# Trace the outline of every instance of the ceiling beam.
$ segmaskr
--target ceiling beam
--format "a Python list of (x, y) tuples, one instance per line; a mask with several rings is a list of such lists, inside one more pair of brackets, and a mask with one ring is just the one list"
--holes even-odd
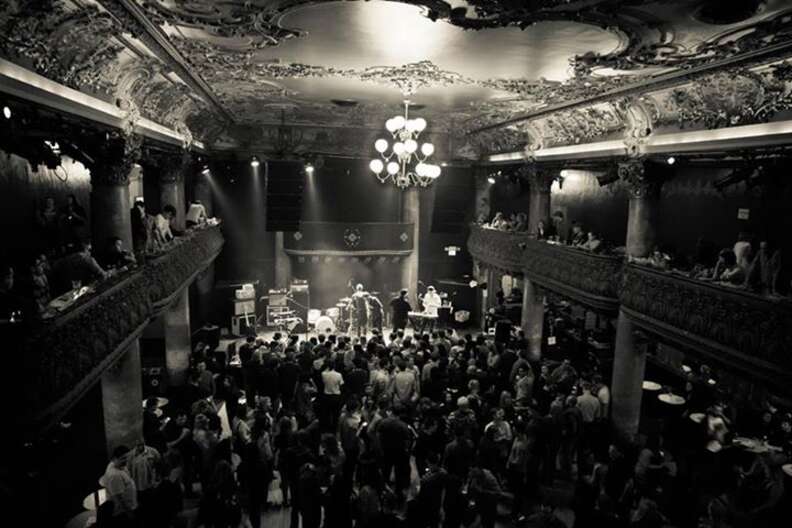
[[(792, 120), (740, 126), (710, 130), (687, 131), (653, 135), (648, 137), (642, 147), (641, 153), (648, 156), (657, 155), (701, 154), (705, 153), (739, 151), (788, 145), (792, 145)], [(623, 140), (612, 140), (565, 146), (551, 147), (538, 150), (534, 153), (535, 162), (558, 162), (576, 160), (599, 160), (627, 157), (627, 148)], [(509, 152), (487, 156), (486, 161), (490, 165), (509, 164), (526, 161), (524, 151)]]
[[(107, 11), (118, 19), (123, 27), (125, 21), (131, 16), (133, 22), (139, 25), (139, 31), (134, 31), (135, 36), (143, 41), (146, 47), (175, 72), (177, 76), (213, 107), (226, 120), (232, 123), (236, 120), (221, 103), (211, 87), (195, 71), (177, 49), (173, 45), (159, 26), (151, 21), (133, 0), (97, 0)], [(118, 12), (119, 6), (128, 16), (120, 17)]]
[[(127, 116), (126, 112), (112, 104), (74, 89), (67, 87), (4, 59), (0, 59), (0, 92), (47, 107), (116, 128), (121, 128)], [(149, 138), (173, 145), (182, 145), (186, 139), (182, 134), (148, 119), (142, 117), (135, 122), (136, 131)], [(204, 144), (194, 139), (192, 143), (193, 148), (204, 150)]]
[(719, 70), (751, 63), (759, 63), (776, 60), (783, 56), (792, 54), (792, 41), (766, 47), (710, 63), (683, 70), (676, 70), (669, 73), (657, 75), (645, 81), (613, 89), (594, 96), (576, 99), (556, 104), (549, 105), (539, 109), (515, 116), (505, 120), (480, 127), (471, 131), (466, 135), (472, 135), (521, 122), (536, 119), (560, 111), (603, 102), (616, 98), (642, 93), (655, 91), (685, 84), (701, 76), (715, 73)]

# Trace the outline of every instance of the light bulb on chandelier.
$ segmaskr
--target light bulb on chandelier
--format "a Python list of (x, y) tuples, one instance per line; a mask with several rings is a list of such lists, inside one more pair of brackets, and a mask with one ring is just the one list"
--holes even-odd
[(405, 101), (404, 116), (398, 115), (386, 120), (385, 127), (394, 140), (389, 146), (388, 140), (380, 138), (375, 141), (374, 146), (381, 159), (375, 159), (371, 161), (369, 167), (383, 184), (389, 180), (401, 188), (405, 188), (411, 185), (422, 186), (427, 186), (435, 179), (439, 177), (442, 171), (439, 165), (428, 163), (428, 158), (436, 152), (433, 144), (429, 142), (419, 143), (419, 136), (427, 127), (427, 121), (422, 118), (409, 118), (409, 101)]

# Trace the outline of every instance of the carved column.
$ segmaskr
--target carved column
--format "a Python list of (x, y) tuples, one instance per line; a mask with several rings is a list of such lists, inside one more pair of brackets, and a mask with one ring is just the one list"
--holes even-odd
[(102, 136), (95, 150), (91, 151), (97, 161), (90, 167), (91, 185), (91, 204), (92, 238), (95, 251), (104, 251), (110, 238), (119, 237), (127, 250), (132, 250), (132, 236), (129, 189), (129, 176), (133, 165), (140, 157), (141, 138), (137, 136), (124, 137), (119, 135)]
[(191, 349), (191, 337), (189, 303), (189, 289), (185, 288), (173, 304), (166, 309), (163, 315), (164, 321), (165, 359), (170, 388), (185, 385), (189, 365)]
[[(612, 417), (614, 428), (618, 434), (627, 439), (632, 439), (638, 431), (641, 407), (642, 387), (644, 376), (646, 356), (644, 347), (636, 347), (633, 324), (621, 310), (618, 315), (612, 386)], [(645, 164), (639, 160), (619, 164), (618, 172), (621, 180), (625, 182), (630, 192), (626, 252), (629, 257), (646, 257), (652, 252), (655, 245), (655, 227), (662, 180), (650, 177), (647, 173)]]
[(282, 231), (277, 231), (275, 235), (275, 287), (279, 289), (288, 288), (291, 280), (291, 276), (292, 272), (291, 267), (291, 261), (289, 255), (285, 253), (284, 244), (284, 237), (287, 235)]
[(619, 164), (618, 173), (621, 180), (625, 182), (630, 193), (626, 247), (627, 255), (631, 257), (645, 257), (651, 254), (656, 242), (655, 229), (662, 182), (659, 177), (650, 177), (647, 173), (645, 164), (639, 160)]
[(138, 341), (135, 340), (115, 365), (110, 368), (102, 375), (101, 386), (105, 434), (108, 456), (118, 445), (125, 445), (131, 448), (142, 438), (142, 385), (140, 352)]
[(557, 170), (541, 169), (531, 165), (526, 171), (528, 181), (530, 186), (529, 197), (528, 226), (528, 232), (532, 234), (536, 233), (538, 224), (541, 220), (547, 222), (550, 217), (550, 194), (551, 186), (557, 175)]
[(401, 192), (401, 222), (412, 224), (413, 246), (412, 252), (401, 261), (401, 287), (408, 289), (408, 300), (413, 308), (417, 309), (417, 296), (419, 273), (420, 226), (420, 190), (416, 187), (409, 187)]
[[(195, 291), (197, 294), (193, 302), (197, 303), (198, 321), (193, 322), (199, 325), (205, 323), (208, 319), (210, 315), (212, 296), (215, 284), (215, 265), (213, 260), (205, 270), (198, 275), (195, 282)], [(196, 177), (193, 193), (193, 199), (198, 200), (203, 204), (208, 217), (213, 217), (213, 200), (212, 189), (209, 176), (200, 172)]]
[(180, 155), (172, 154), (159, 156), (157, 162), (159, 174), (160, 206), (171, 205), (176, 208), (176, 215), (171, 223), (175, 230), (181, 231), (185, 230), (185, 223), (186, 205), (184, 184), (186, 172), (191, 165), (191, 155), (186, 151)]
[(636, 347), (633, 324), (621, 310), (618, 316), (611, 392), (612, 396), (612, 410), (611, 415), (614, 429), (619, 436), (628, 440), (632, 440), (638, 432), (641, 408), (642, 390), (646, 359), (645, 347)]
[(529, 344), (529, 356), (533, 362), (541, 359), (542, 355), (543, 324), (544, 320), (544, 305), (543, 298), (539, 293), (538, 289), (535, 283), (525, 278), (523, 281), (523, 300), (521, 318), (521, 325)]

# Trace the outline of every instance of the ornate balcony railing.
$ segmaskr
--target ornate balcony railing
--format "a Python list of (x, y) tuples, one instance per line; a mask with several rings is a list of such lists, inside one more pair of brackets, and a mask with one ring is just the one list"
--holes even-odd
[(785, 393), (792, 392), (792, 301), (753, 294), (747, 291), (688, 278), (678, 274), (632, 264), (626, 266), (620, 257), (596, 255), (573, 248), (548, 244), (525, 235), (505, 232), (473, 226), (468, 243), (469, 251), (481, 264), (512, 273), (520, 273), (542, 286), (594, 308), (609, 311), (620, 309), (637, 325), (653, 333), (737, 370), (748, 372), (755, 378), (766, 380)]
[(629, 264), (624, 270), (620, 296), (622, 309), (639, 325), (671, 340), (687, 346), (740, 370), (749, 370), (761, 377), (775, 382), (789, 394), (792, 379), (792, 304), (789, 300), (766, 297), (741, 290), (691, 279), (680, 275)]
[(214, 260), (221, 250), (224, 241), (219, 225), (189, 232), (163, 254), (150, 260), (81, 302), (64, 313), (33, 328), (30, 335), (23, 344), (22, 357), (24, 366), (25, 424), (35, 429), (52, 424), (98, 380), (103, 372), (117, 360), (132, 341), (136, 339), (151, 319), (157, 315)]
[(473, 225), (468, 243), (469, 250), (475, 258), (486, 265), (513, 273), (521, 273), (539, 285), (568, 296), (590, 307), (613, 312), (618, 309), (618, 282), (623, 260), (620, 256), (595, 254), (566, 246), (551, 244), (536, 239), (526, 234), (504, 232)]

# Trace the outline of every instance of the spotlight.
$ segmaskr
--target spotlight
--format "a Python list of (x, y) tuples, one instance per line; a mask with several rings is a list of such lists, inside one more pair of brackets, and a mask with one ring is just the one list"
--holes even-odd
[(668, 165), (673, 165), (676, 161), (675, 157), (671, 156), (666, 159)]
[(10, 119), (12, 116), (12, 112), (10, 107), (6, 106), (4, 106), (3, 109), (3, 114), (6, 119)]
[(447, 167), (448, 165), (448, 163), (446, 162), (441, 162), (441, 167)]
[(210, 169), (208, 165), (204, 165), (202, 169), (201, 174), (208, 176), (210, 173)]
[(304, 168), (306, 174), (310, 176), (313, 175), (315, 169), (313, 165), (311, 163), (307, 163)]
[(494, 177), (493, 176), (489, 176), (487, 180), (489, 184), (495, 184), (496, 181)]
[(259, 159), (255, 156), (254, 155), (251, 159), (250, 164), (252, 167), (257, 167), (261, 164), (260, 163)]

